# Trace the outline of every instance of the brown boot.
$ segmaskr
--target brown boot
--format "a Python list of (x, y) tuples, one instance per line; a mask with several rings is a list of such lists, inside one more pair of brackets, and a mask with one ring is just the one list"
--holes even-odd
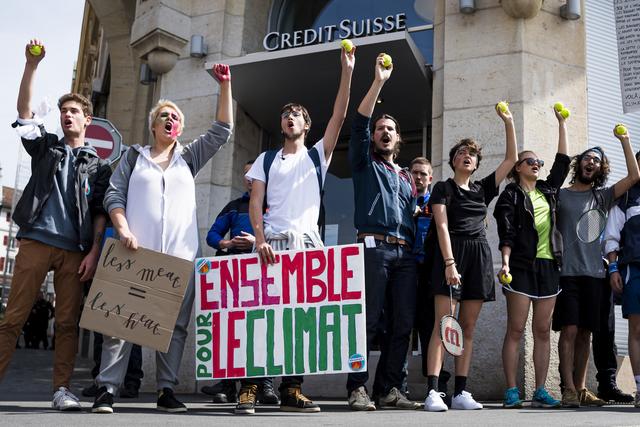
[(287, 412), (300, 412), (307, 413), (320, 412), (320, 407), (302, 394), (300, 386), (294, 386), (286, 389), (281, 393), (281, 399), (280, 410)]
[(597, 406), (599, 407), (605, 405), (605, 401), (599, 398), (592, 392), (586, 388), (577, 391), (580, 399), (580, 406)]

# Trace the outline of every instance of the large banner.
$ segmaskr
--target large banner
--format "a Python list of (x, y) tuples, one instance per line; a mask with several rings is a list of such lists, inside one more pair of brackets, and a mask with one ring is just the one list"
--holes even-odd
[(179, 258), (143, 248), (134, 251), (126, 248), (117, 240), (109, 238), (105, 243), (90, 290), (85, 302), (80, 323), (81, 328), (92, 330), (164, 352), (168, 351), (177, 318), (187, 287), (192, 276), (193, 263)]
[(614, 0), (614, 9), (616, 24), (620, 77), (623, 111), (627, 113), (640, 110), (640, 0)]
[(195, 266), (196, 379), (203, 380), (217, 378), (233, 378), (358, 372), (365, 369), (366, 343), (366, 332), (364, 292), (364, 259), (362, 246), (358, 244), (297, 251), (278, 252), (274, 265), (262, 264), (257, 254), (196, 259)]

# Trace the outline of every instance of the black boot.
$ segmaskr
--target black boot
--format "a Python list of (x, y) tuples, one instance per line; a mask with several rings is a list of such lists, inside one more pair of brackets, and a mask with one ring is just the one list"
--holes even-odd
[(631, 395), (623, 392), (618, 388), (616, 384), (611, 384), (603, 387), (601, 386), (598, 387), (598, 397), (608, 403), (614, 403), (629, 404), (634, 402), (634, 397)]
[(274, 390), (272, 382), (268, 381), (264, 381), (266, 382), (260, 386), (258, 392), (258, 403), (265, 405), (279, 405), (280, 401), (277, 395)]
[(202, 386), (201, 391), (205, 394), (213, 396), (213, 403), (234, 403), (237, 401), (237, 397), (236, 380), (222, 380), (212, 386)]

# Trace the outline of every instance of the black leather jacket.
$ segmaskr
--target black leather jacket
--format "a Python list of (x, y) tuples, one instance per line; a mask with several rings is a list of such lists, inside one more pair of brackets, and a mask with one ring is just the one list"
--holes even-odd
[[(509, 183), (499, 197), (494, 210), (494, 216), (497, 220), (499, 239), (499, 248), (506, 246), (511, 247), (510, 267), (531, 268), (536, 258), (538, 241), (538, 235), (535, 225), (533, 207), (531, 200), (523, 189), (516, 182)], [(550, 208), (551, 222), (550, 239), (551, 249), (558, 269), (562, 264), (563, 241), (560, 233), (556, 226), (556, 212), (558, 192), (569, 172), (570, 160), (569, 156), (557, 153), (549, 175), (546, 180), (540, 180), (536, 181), (536, 187), (545, 196)]]
[[(25, 149), (31, 157), (31, 176), (13, 212), (13, 219), (18, 226), (28, 231), (40, 214), (44, 205), (52, 191), (56, 171), (66, 154), (64, 140), (59, 140), (56, 134), (46, 133), (41, 126), (42, 137), (32, 140), (23, 139), (22, 142)], [(78, 242), (80, 250), (89, 250), (93, 241), (93, 218), (100, 214), (108, 216), (103, 206), (104, 195), (108, 187), (111, 174), (111, 169), (108, 163), (98, 157), (96, 151), (88, 146), (76, 156), (76, 175), (74, 179), (80, 241)]]

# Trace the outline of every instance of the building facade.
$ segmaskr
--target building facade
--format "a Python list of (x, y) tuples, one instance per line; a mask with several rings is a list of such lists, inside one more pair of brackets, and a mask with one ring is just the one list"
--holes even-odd
[[(0, 304), (3, 312), (6, 305), (12, 282), (16, 256), (19, 250), (19, 241), (16, 237), (19, 227), (15, 224), (11, 218), (13, 211), (13, 207), (19, 199), (22, 191), (6, 186), (2, 186), (2, 199), (0, 207)], [(53, 301), (54, 291), (52, 274), (49, 273), (42, 285), (41, 290), (45, 293), (46, 297)]]
[[(264, 150), (280, 145), (279, 108), (289, 101), (300, 102), (308, 108), (314, 124), (307, 140), (316, 142), (329, 118), (339, 76), (339, 38), (350, 37), (358, 48), (349, 111), (327, 177), (325, 202), (327, 210), (327, 244), (354, 243), (352, 184), (346, 155), (352, 114), (372, 81), (374, 60), (379, 52), (389, 53), (395, 62), (393, 75), (381, 94), (376, 113), (387, 112), (398, 118), (405, 143), (398, 162), (405, 167), (412, 158), (424, 154), (432, 160), (436, 182), (452, 175), (447, 163), (449, 148), (462, 137), (473, 136), (483, 147), (484, 160), (476, 175), (483, 176), (495, 169), (504, 156), (504, 131), (493, 105), (506, 99), (515, 118), (519, 148), (533, 150), (550, 163), (557, 143), (557, 125), (551, 107), (559, 99), (573, 110), (569, 123), (570, 152), (578, 153), (588, 146), (587, 73), (585, 19), (589, 19), (589, 0), (575, 2), (582, 16), (568, 21), (559, 12), (567, 0), (389, 0), (87, 0), (74, 89), (92, 98), (98, 112), (116, 125), (127, 145), (149, 141), (146, 116), (153, 103), (162, 98), (174, 100), (186, 114), (185, 142), (207, 130), (214, 117), (219, 88), (207, 71), (218, 60), (231, 65), (235, 107), (235, 128), (231, 143), (215, 156), (196, 178), (199, 231), (204, 255), (214, 255), (203, 239), (215, 216), (229, 200), (241, 194), (243, 165)], [(505, 300), (499, 291), (498, 301), (484, 305), (477, 331), (469, 389), (480, 398), (501, 398), (504, 388), (500, 354), (506, 321)], [(341, 374), (309, 378), (305, 389), (311, 395), (343, 398), (345, 379)], [(533, 389), (532, 337), (526, 336), (521, 354), (520, 382), (530, 394)], [(420, 376), (418, 347), (410, 355), (410, 385), (415, 397), (424, 395), (424, 379)], [(195, 391), (193, 346), (186, 348), (180, 389)], [(499, 260), (495, 224), (489, 220), (489, 236), (497, 272)], [(558, 391), (557, 356), (553, 356), (548, 386)], [(153, 388), (153, 357), (146, 355), (148, 387)], [(461, 8), (466, 3), (474, 4), (473, 10)]]
[(2, 275), (0, 279), (0, 302), (4, 308), (9, 294), (15, 261), (18, 249), (18, 243), (15, 237), (19, 228), (11, 221), (12, 206), (18, 199), (14, 193), (14, 189), (10, 187), (2, 186), (2, 201), (0, 207), (0, 271)]

